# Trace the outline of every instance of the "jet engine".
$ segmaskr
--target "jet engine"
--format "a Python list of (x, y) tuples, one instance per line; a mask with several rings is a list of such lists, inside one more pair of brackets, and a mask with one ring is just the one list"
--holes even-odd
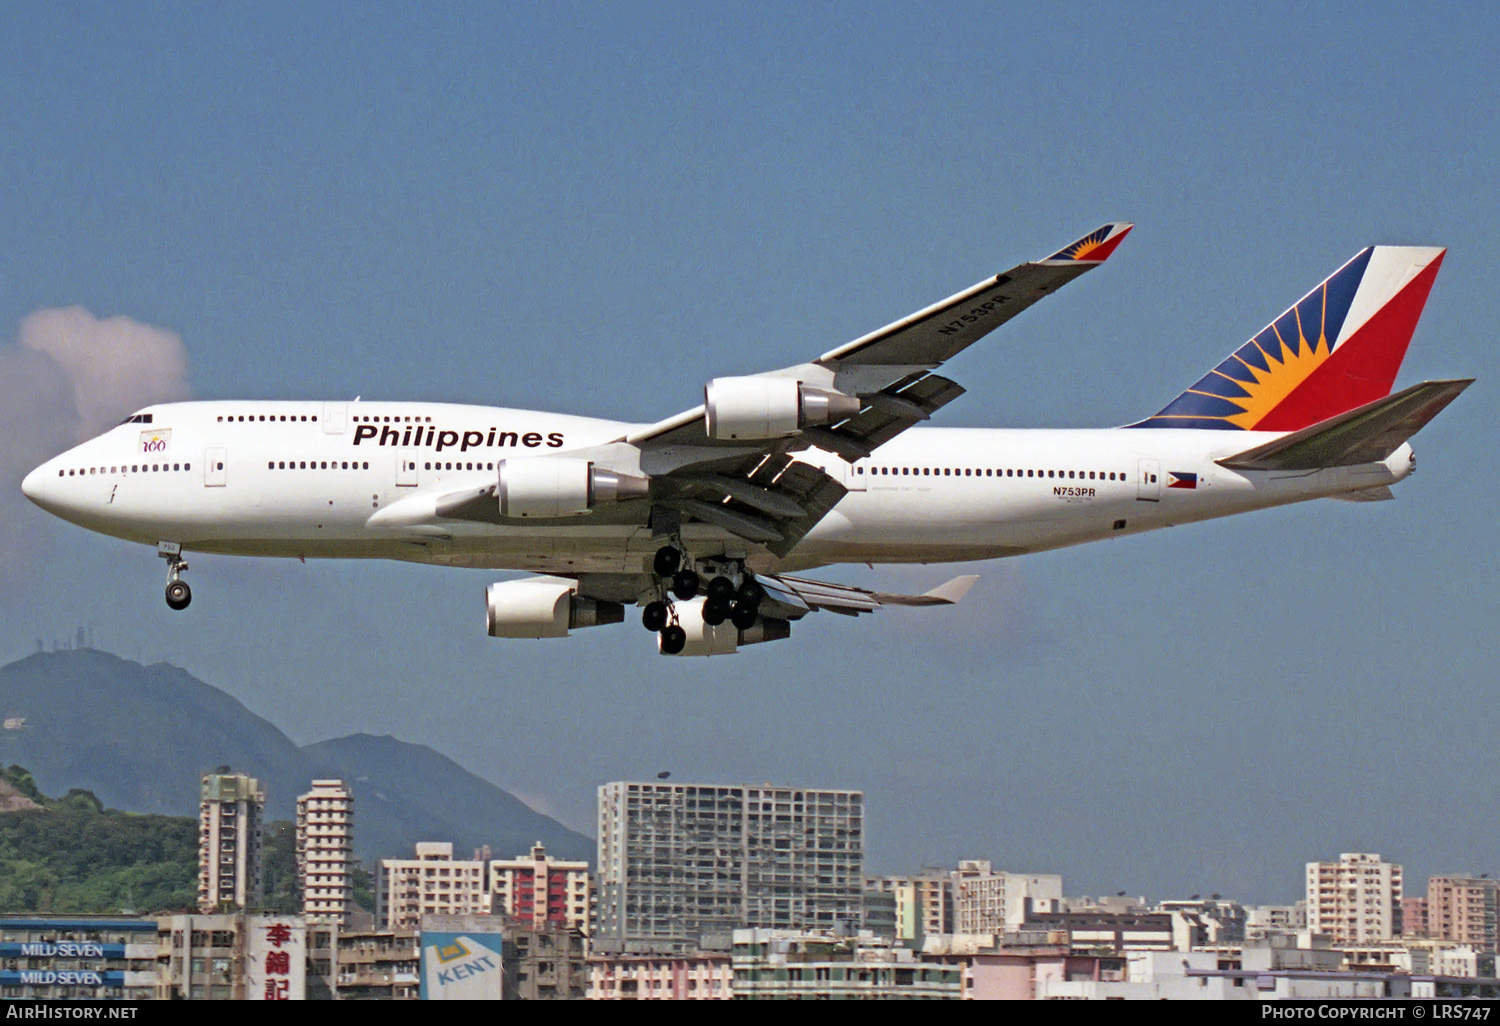
[(647, 497), (649, 490), (649, 478), (597, 470), (591, 461), (571, 458), (541, 456), (512, 460), (501, 460), (498, 466), (498, 498), (501, 516), (516, 518), (572, 516), (587, 513), (597, 505)]
[[(735, 653), (739, 646), (786, 639), (790, 636), (790, 621), (761, 616), (751, 628), (740, 630), (727, 622), (717, 626), (708, 625), (703, 619), (702, 612), (705, 598), (675, 602), (679, 625), (686, 633), (686, 643), (679, 656), (709, 656)], [(661, 635), (658, 633), (658, 647), (661, 652)]]
[(489, 585), (486, 593), (487, 631), (490, 636), (510, 638), (535, 638), (566, 637), (571, 629), (623, 622), (624, 606), (618, 603), (577, 596), (575, 582), (556, 578), (540, 577)]
[(832, 423), (857, 414), (862, 404), (858, 398), (841, 393), (811, 387), (791, 378), (750, 376), (715, 378), (705, 386), (705, 421), (707, 434), (716, 440), (768, 439), (793, 435), (803, 428)]

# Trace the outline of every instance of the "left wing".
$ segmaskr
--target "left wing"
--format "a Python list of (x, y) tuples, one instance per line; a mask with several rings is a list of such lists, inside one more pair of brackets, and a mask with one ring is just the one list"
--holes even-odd
[(978, 579), (977, 575), (964, 575), (952, 578), (942, 585), (916, 596), (875, 592), (853, 586), (833, 584), (779, 574), (760, 574), (755, 579), (766, 589), (766, 599), (761, 607), (768, 613), (786, 619), (794, 619), (820, 609), (845, 615), (856, 616), (889, 605), (920, 606), (952, 605), (964, 598)]

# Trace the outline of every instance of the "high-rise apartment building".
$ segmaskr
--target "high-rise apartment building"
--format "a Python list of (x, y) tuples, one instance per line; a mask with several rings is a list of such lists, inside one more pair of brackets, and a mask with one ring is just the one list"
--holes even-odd
[(544, 924), (573, 929), (584, 935), (588, 934), (592, 880), (589, 864), (584, 861), (566, 861), (547, 855), (542, 843), (538, 841), (527, 855), (508, 860), (490, 860), (489, 865), (490, 906), (493, 913), (502, 913), (528, 925), (538, 926)]
[(419, 842), (415, 847), (415, 858), (407, 860), (383, 859), (380, 864), (380, 877), (377, 895), (377, 914), (385, 929), (418, 929), (423, 915), (478, 915), (490, 912), (487, 892), (484, 886), (484, 867), (483, 862), (454, 860), (452, 842)]
[(891, 895), (894, 903), (896, 940), (906, 943), (917, 943), (925, 936), (954, 933), (955, 912), (952, 874), (948, 870), (929, 868), (912, 875), (887, 875), (867, 878), (866, 886), (871, 890)]
[(1062, 876), (1054, 874), (1026, 874), (995, 871), (988, 860), (962, 860), (952, 875), (953, 885), (954, 932), (965, 934), (994, 934), (1021, 928), (1029, 912), (1050, 913), (1059, 909), (1062, 897)]
[(1426, 899), (1426, 936), (1432, 939), (1458, 942), (1485, 952), (1497, 952), (1497, 908), (1500, 904), (1500, 881), (1486, 877), (1477, 878), (1450, 876), (1430, 877)]
[(795, 929), (857, 928), (861, 915), (863, 879), (863, 795), (857, 791), (753, 785), (704, 785), (660, 782), (609, 782), (598, 791), (599, 892), (595, 935), (644, 949), (685, 950), (705, 934), (726, 935), (736, 928)]
[(297, 798), (296, 849), (299, 887), (302, 895), (304, 915), (309, 922), (343, 921), (353, 909), (353, 796), (341, 780), (313, 780), (311, 791)]
[(262, 897), (261, 852), (265, 794), (256, 778), (229, 772), (225, 769), (204, 776), (201, 781), (198, 905), (204, 914), (227, 908), (242, 909), (258, 905)]
[(1307, 926), (1310, 931), (1329, 935), (1335, 943), (1367, 943), (1390, 939), (1401, 933), (1401, 906), (1403, 895), (1402, 866), (1381, 861), (1379, 854), (1343, 853), (1337, 862), (1306, 863)]

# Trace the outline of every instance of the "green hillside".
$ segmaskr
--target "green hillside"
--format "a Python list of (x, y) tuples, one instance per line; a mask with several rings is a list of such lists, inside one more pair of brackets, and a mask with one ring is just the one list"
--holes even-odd
[(519, 855), (540, 839), (554, 855), (572, 859), (593, 859), (594, 842), (532, 809), (500, 787), (478, 777), (433, 749), (392, 738), (357, 734), (299, 748), (273, 724), (257, 716), (227, 694), (166, 663), (146, 666), (92, 649), (39, 653), (0, 667), (0, 691), (7, 715), (23, 722), (18, 729), (0, 731), (0, 763), (27, 766), (42, 788), (57, 794), (69, 788), (86, 788), (111, 807), (146, 813), (196, 817), (201, 776), (224, 764), (258, 779), (266, 791), (268, 820), (294, 818), (296, 796), (306, 791), (314, 778), (344, 778), (355, 796), (354, 844), (357, 857), (369, 863), (388, 857), (408, 857), (418, 841), (451, 841), (461, 855), (488, 844), (497, 855)]
[(0, 912), (93, 913), (188, 911), (197, 902), (197, 824), (192, 818), (133, 814), (105, 809), (93, 793), (75, 788), (60, 800), (43, 797), (26, 771), (14, 765), (0, 773), (5, 780), (42, 807), (0, 814)]

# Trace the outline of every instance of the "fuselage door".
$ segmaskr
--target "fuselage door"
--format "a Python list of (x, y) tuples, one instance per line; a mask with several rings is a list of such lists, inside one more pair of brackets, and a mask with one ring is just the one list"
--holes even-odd
[(417, 468), (418, 464), (414, 458), (403, 456), (398, 462), (396, 481), (396, 486), (414, 486), (418, 485)]
[(324, 402), (323, 407), (322, 421), (324, 433), (333, 434), (341, 434), (345, 432), (347, 424), (347, 403), (341, 402)]
[(868, 489), (867, 478), (869, 471), (868, 460), (862, 460), (854, 464), (844, 463), (845, 471), (843, 483), (848, 491), (864, 491)]
[(206, 487), (224, 487), (227, 483), (227, 450), (223, 448), (207, 448), (205, 454), (204, 483)]
[(1156, 459), (1143, 459), (1139, 459), (1137, 500), (1159, 502), (1161, 493), (1160, 472), (1160, 461)]

